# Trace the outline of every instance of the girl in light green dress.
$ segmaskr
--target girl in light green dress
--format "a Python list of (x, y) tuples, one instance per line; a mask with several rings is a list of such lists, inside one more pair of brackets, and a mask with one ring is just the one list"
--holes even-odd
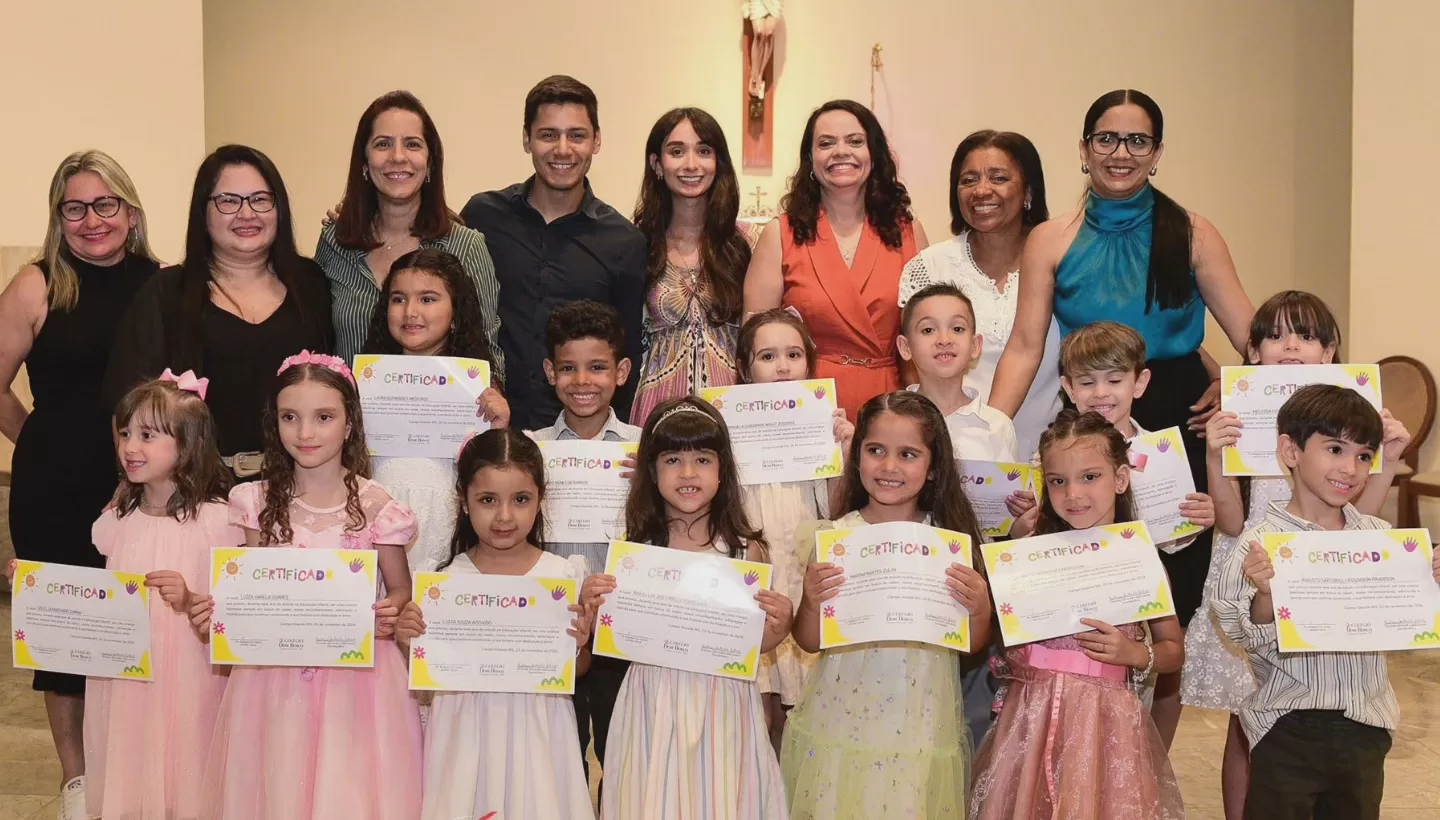
[[(824, 650), (789, 720), (782, 745), (781, 769), (790, 799), (790, 820), (857, 820), (884, 817), (958, 820), (966, 815), (969, 752), (961, 694), (959, 657), (952, 651), (917, 643), (887, 642)], [(844, 514), (834, 521), (799, 528), (797, 555), (813, 555), (815, 530), (910, 520), (968, 534), (978, 549), (981, 528), (960, 484), (946, 423), (936, 407), (918, 393), (898, 392), (874, 397), (861, 408), (846, 467), (845, 486), (850, 488)], [(805, 572), (804, 595), (792, 629), (795, 640), (806, 651), (819, 652), (821, 611), (843, 584), (842, 570), (831, 564), (811, 564)], [(970, 613), (972, 648), (982, 650), (990, 635), (991, 619), (988, 585), (980, 572), (954, 563), (946, 572), (952, 596)]]

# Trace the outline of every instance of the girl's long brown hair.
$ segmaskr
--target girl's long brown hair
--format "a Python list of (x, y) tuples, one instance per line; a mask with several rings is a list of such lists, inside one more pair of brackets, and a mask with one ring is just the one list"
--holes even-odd
[(280, 439), (278, 428), (278, 397), (285, 388), (304, 382), (315, 382), (335, 390), (341, 395), (345, 421), (351, 427), (340, 452), (347, 495), (345, 508), (347, 515), (346, 533), (362, 532), (367, 523), (359, 496), (360, 480), (371, 476), (371, 466), (365, 439), (360, 403), (356, 387), (350, 379), (323, 366), (311, 364), (297, 364), (284, 369), (274, 381), (264, 414), (264, 463), (262, 475), (265, 483), (265, 505), (260, 515), (261, 544), (266, 545), (288, 545), (294, 537), (289, 511), (295, 495), (294, 461)]
[[(156, 379), (139, 385), (127, 392), (115, 409), (115, 424), (118, 432), (134, 422), (175, 438), (177, 459), (171, 477), (176, 489), (167, 504), (166, 515), (182, 522), (194, 519), (204, 503), (225, 501), (231, 482), (231, 475), (222, 462), (218, 449), (214, 422), (206, 404), (198, 394), (180, 390), (175, 383)], [(122, 472), (116, 501), (118, 517), (123, 517), (139, 509), (143, 500), (144, 485), (131, 482)], [(123, 442), (116, 445), (123, 450)]]
[[(643, 429), (636, 459), (637, 463), (625, 509), (627, 536), (631, 541), (668, 547), (670, 522), (657, 480), (656, 462), (662, 453), (707, 450), (715, 451), (719, 462), (720, 478), (716, 495), (710, 502), (707, 540), (724, 542), (731, 558), (745, 558), (747, 546), (755, 545), (768, 555), (768, 545), (761, 531), (751, 525), (744, 511), (737, 467), (724, 420), (712, 406), (690, 396), (666, 401), (655, 408)], [(670, 411), (682, 405), (688, 405), (694, 410)]]
[[(1065, 408), (1057, 416), (1054, 422), (1041, 436), (1039, 450), (1042, 467), (1047, 454), (1055, 445), (1084, 438), (1096, 438), (1108, 463), (1115, 469), (1129, 466), (1129, 445), (1117, 428), (1096, 412), (1081, 413), (1073, 408)], [(1051, 494), (1048, 490), (1043, 493), (1035, 534), (1040, 535), (1067, 531), (1073, 529), (1054, 509), (1051, 499)], [(1129, 486), (1124, 492), (1116, 495), (1115, 523), (1121, 523), (1136, 520), (1135, 507)]]
[(543, 502), (545, 491), (544, 458), (537, 444), (527, 436), (514, 428), (487, 430), (473, 437), (463, 446), (456, 463), (456, 491), (458, 495), (457, 515), (452, 536), (449, 557), (437, 568), (443, 571), (459, 556), (479, 544), (479, 538), (471, 521), (468, 507), (470, 483), (478, 472), (486, 468), (516, 468), (528, 474), (537, 486), (536, 517), (527, 537), (528, 542), (542, 551), (546, 550)]
[(700, 285), (708, 289), (712, 303), (706, 306), (710, 320), (717, 324), (738, 323), (743, 306), (743, 281), (751, 256), (749, 245), (735, 223), (739, 212), (739, 183), (723, 130), (713, 116), (699, 108), (676, 108), (663, 114), (652, 128), (646, 143), (644, 169), (639, 197), (632, 220), (646, 238), (649, 251), (647, 290), (653, 288), (665, 272), (668, 260), (666, 234), (673, 212), (673, 195), (664, 180), (657, 177), (650, 163), (661, 159), (667, 137), (682, 122), (690, 122), (702, 144), (713, 150), (716, 167), (713, 183), (708, 193), (700, 252)]
[[(867, 507), (871, 499), (860, 478), (859, 469), (865, 439), (873, 422), (887, 412), (915, 421), (930, 452), (930, 474), (917, 499), (918, 508), (929, 514), (933, 526), (965, 533), (971, 536), (973, 549), (977, 557), (983, 540), (978, 519), (963, 489), (949, 432), (943, 416), (933, 402), (916, 392), (899, 391), (876, 396), (865, 403), (858, 414), (855, 432), (846, 461), (843, 479), (846, 490), (846, 505), (836, 518)], [(976, 561), (975, 566), (983, 569), (983, 561)]]

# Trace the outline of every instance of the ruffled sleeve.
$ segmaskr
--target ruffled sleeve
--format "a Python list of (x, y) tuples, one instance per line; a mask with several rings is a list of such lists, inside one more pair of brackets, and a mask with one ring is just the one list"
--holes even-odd
[(229, 524), (240, 528), (259, 531), (260, 527), (259, 517), (264, 505), (264, 482), (256, 482), (238, 484), (230, 491), (228, 507)]
[(120, 523), (114, 508), (106, 508), (92, 526), (92, 542), (100, 554), (108, 558), (112, 555), (120, 530)]
[(370, 525), (370, 543), (375, 545), (408, 546), (417, 532), (417, 523), (414, 515), (408, 506), (391, 498), (383, 506)]
[(566, 564), (566, 573), (563, 577), (583, 580), (589, 573), (587, 563), (585, 556), (580, 554), (575, 554), (564, 559)]

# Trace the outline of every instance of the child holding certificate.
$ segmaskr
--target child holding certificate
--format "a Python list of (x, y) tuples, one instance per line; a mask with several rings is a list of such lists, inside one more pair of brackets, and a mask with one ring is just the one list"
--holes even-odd
[[(1164, 746), (1148, 712), (1131, 687), (1151, 674), (1178, 671), (1183, 661), (1182, 632), (1175, 616), (1148, 621), (1154, 642), (1146, 643), (1138, 623), (1116, 627), (1094, 619), (1080, 620), (1094, 631), (1008, 648), (995, 667), (1004, 680), (1000, 715), (978, 751), (970, 817), (975, 820), (1063, 816), (1072, 820), (1177, 820), (1184, 817), (1184, 804)], [(1065, 409), (1041, 438), (1040, 452), (1045, 488), (1036, 532), (1042, 535), (1135, 520), (1129, 485), (1128, 446), (1119, 431), (1102, 415)]]
[[(853, 820), (898, 817), (934, 820), (965, 817), (969, 747), (960, 687), (960, 669), (955, 652), (927, 644), (898, 642), (860, 645), (825, 650), (787, 724), (781, 756), (792, 820)], [(846, 528), (897, 521), (912, 521), (969, 534), (977, 546), (981, 541), (980, 526), (962, 488), (944, 418), (934, 404), (919, 394), (904, 391), (876, 396), (862, 407), (845, 469), (845, 485), (849, 491), (842, 516), (822, 527)], [(813, 562), (806, 571), (804, 596), (795, 620), (794, 637), (803, 650), (819, 652), (823, 603), (837, 595), (844, 580), (840, 567)], [(981, 573), (957, 563), (946, 570), (951, 594), (970, 614), (971, 646), (984, 647), (992, 623), (988, 586)], [(814, 526), (797, 533), (797, 554), (815, 554)]]
[[(1180, 694), (1185, 705), (1228, 710), (1231, 714), (1222, 767), (1222, 782), (1227, 820), (1241, 820), (1249, 778), (1249, 748), (1239, 716), (1241, 703), (1255, 690), (1254, 678), (1243, 650), (1223, 636), (1211, 608), (1222, 567), (1236, 547), (1241, 532), (1255, 526), (1268, 514), (1271, 504), (1289, 502), (1292, 488), (1285, 477), (1225, 477), (1223, 451), (1243, 435), (1241, 422), (1232, 411), (1215, 412), (1206, 426), (1207, 470), (1217, 512), (1215, 545), (1204, 587), (1201, 617), (1191, 623), (1186, 636), (1186, 661)], [(1323, 300), (1305, 291), (1282, 291), (1261, 304), (1252, 321), (1247, 349), (1247, 363), (1258, 365), (1312, 365), (1336, 363), (1342, 339), (1339, 324)], [(1385, 455), (1383, 472), (1368, 479), (1366, 489), (1353, 501), (1358, 511), (1378, 516), (1410, 436), (1404, 426), (1386, 411), (1381, 414)]]
[[(422, 820), (494, 816), (519, 820), (550, 820), (554, 818), (594, 818), (578, 740), (574, 707), (567, 695), (497, 692), (437, 692), (433, 700), (425, 740)], [(518, 431), (491, 429), (468, 441), (457, 461), (460, 512), (453, 523), (449, 558), (438, 568), (444, 572), (583, 579), (585, 571), (584, 557), (563, 558), (545, 551), (544, 524), (539, 508), (544, 491), (544, 461), (536, 444)], [(403, 650), (426, 629), (421, 607), (413, 601), (407, 602), (396, 624), (396, 638)], [(587, 643), (590, 628), (581, 614), (571, 632), (577, 643), (576, 675), (583, 675), (590, 658)]]
[[(600, 799), (603, 820), (786, 820), (786, 795), (767, 730), (759, 689), (753, 681), (632, 663), (620, 690), (605, 759), (605, 788)], [(625, 512), (628, 540), (687, 551), (764, 561), (765, 541), (747, 521), (741, 504), (738, 472), (723, 419), (713, 407), (691, 397), (662, 402), (650, 415), (640, 441), (636, 472)], [(777, 592), (762, 590), (754, 597), (767, 616), (760, 652), (769, 652), (787, 635), (792, 617), (792, 602)], [(614, 576), (598, 575), (587, 578), (582, 596), (591, 617), (617, 585)]]
[[(380, 290), (386, 297), (376, 303), (363, 353), (418, 356), (449, 356), (493, 361), (493, 355), (485, 330), (485, 322), (474, 283), (457, 257), (439, 249), (422, 249), (403, 254), (392, 266)], [(410, 507), (416, 516), (418, 533), (406, 556), (412, 572), (431, 571), (448, 558), (451, 527), (456, 518), (455, 467), (454, 458), (377, 457), (372, 459), (375, 480), (388, 489), (396, 500)], [(495, 428), (506, 427), (510, 413), (508, 404), (497, 388), (490, 386), (479, 397), (478, 415)]]
[[(1238, 716), (1250, 745), (1251, 781), (1244, 803), (1244, 818), (1310, 817), (1373, 820), (1379, 816), (1384, 777), (1384, 764), (1398, 720), (1398, 703), (1389, 682), (1384, 654), (1373, 652), (1280, 652), (1277, 637), (1289, 624), (1277, 620), (1270, 590), (1275, 568), (1261, 544), (1264, 534), (1310, 530), (1387, 530), (1388, 523), (1358, 511), (1351, 502), (1361, 497), (1383, 436), (1382, 419), (1367, 400), (1351, 389), (1315, 384), (1295, 391), (1278, 412), (1279, 459), (1294, 477), (1290, 501), (1270, 503), (1257, 524), (1247, 529), (1223, 561), (1212, 605), (1225, 636), (1246, 650), (1259, 687), (1244, 701)], [(1437, 551), (1432, 573), (1440, 582), (1440, 555)]]
[(897, 348), (902, 359), (913, 364), (920, 382), (907, 388), (928, 397), (941, 410), (951, 437), (955, 458), (1014, 463), (1018, 458), (1016, 432), (1010, 418), (986, 404), (977, 391), (964, 385), (964, 375), (979, 359), (984, 339), (976, 330), (973, 305), (963, 291), (951, 284), (934, 284), (917, 291), (902, 307), (902, 333), (897, 339)]
[(204, 401), (209, 382), (188, 371), (177, 378), (167, 369), (160, 378), (132, 389), (116, 407), (117, 455), (123, 470), (116, 500), (93, 525), (93, 541), (107, 560), (106, 569), (146, 574), (146, 586), (155, 591), (150, 606), (152, 681), (89, 678), (84, 725), (88, 816), (155, 819), (200, 817), (205, 802), (200, 768), (208, 751), (226, 681), (223, 670), (210, 665), (206, 649), (187, 617), (189, 605), (209, 594), (209, 547), (238, 545), (245, 536), (228, 523), (224, 498), (230, 475), (220, 460), (213, 422)]
[[(747, 517), (759, 526), (769, 546), (773, 588), (798, 605), (803, 589), (802, 559), (796, 553), (795, 531), (804, 522), (829, 519), (831, 489), (840, 487), (839, 478), (770, 483), (742, 487)], [(799, 314), (785, 309), (774, 309), (751, 316), (740, 330), (735, 355), (741, 383), (769, 383), (813, 378), (817, 358), (814, 343)], [(781, 644), (761, 658), (757, 680), (766, 701), (767, 722), (778, 747), (787, 711), (797, 703), (809, 672), (813, 667), (816, 656), (799, 648), (792, 637), (787, 636)], [(836, 409), (835, 436), (843, 451), (848, 451), (855, 427), (844, 418), (844, 409)]]
[[(419, 816), (422, 744), (419, 714), (409, 693), (404, 660), (392, 640), (376, 640), (373, 668), (234, 666), (221, 708), (206, 769), (204, 793), (209, 804), (203, 816), (220, 820), (300, 817), (329, 820), (411, 820)], [(369, 463), (357, 389), (348, 365), (336, 357), (303, 351), (283, 362), (265, 408), (266, 448), (262, 481), (236, 486), (229, 499), (230, 519), (244, 530), (246, 546), (376, 550), (384, 597), (376, 606), (375, 638), (392, 638), (395, 619), (412, 592), (404, 548), (416, 534), (413, 514), (368, 477)], [(192, 607), (192, 621), (208, 632), (214, 604), (212, 597)]]

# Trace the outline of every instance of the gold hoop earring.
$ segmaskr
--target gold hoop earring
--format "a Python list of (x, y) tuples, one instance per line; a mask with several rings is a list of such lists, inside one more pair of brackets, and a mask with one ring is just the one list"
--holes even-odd
[(1154, 177), (1158, 174), (1158, 166), (1154, 166), (1149, 172), (1149, 176)]
[(1081, 173), (1088, 175), (1089, 173), (1089, 169), (1087, 164), (1082, 164)]

